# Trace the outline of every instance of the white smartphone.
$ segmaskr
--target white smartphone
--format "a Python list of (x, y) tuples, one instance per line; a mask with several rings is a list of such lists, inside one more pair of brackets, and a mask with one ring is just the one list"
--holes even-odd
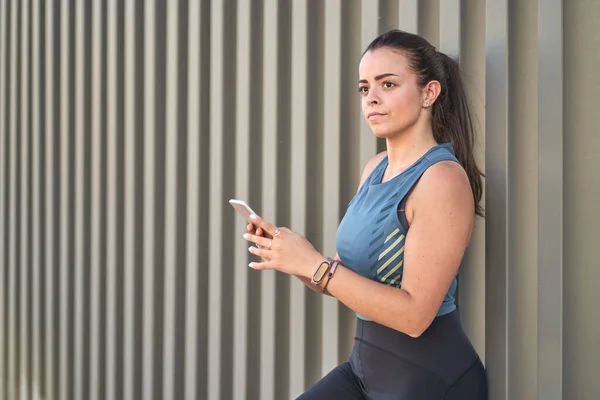
[(228, 201), (233, 207), (246, 221), (251, 222), (250, 218), (249, 218), (251, 214), (257, 214), (242, 200), (232, 199)]

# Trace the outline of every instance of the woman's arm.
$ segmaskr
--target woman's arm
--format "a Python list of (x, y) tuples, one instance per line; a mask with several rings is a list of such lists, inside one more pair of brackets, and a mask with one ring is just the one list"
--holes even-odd
[(404, 256), (404, 268), (401, 289), (382, 284), (363, 277), (346, 268), (339, 268), (328, 285), (328, 292), (354, 311), (374, 321), (407, 334), (413, 337), (418, 337), (427, 329), (435, 317), (454, 277), (470, 240), (474, 221), (474, 207), (472, 194), (467, 177), (460, 166), (452, 162), (440, 162), (427, 170), (413, 190), (407, 209), (411, 207), (410, 229), (407, 235)]

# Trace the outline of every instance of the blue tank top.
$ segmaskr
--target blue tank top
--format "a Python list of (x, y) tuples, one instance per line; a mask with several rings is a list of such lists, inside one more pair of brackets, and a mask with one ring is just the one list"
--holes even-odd
[[(346, 212), (338, 228), (336, 238), (336, 248), (340, 258), (348, 268), (361, 275), (372, 280), (396, 287), (401, 286), (404, 258), (404, 247), (408, 226), (403, 212), (399, 212), (400, 205), (405, 202), (407, 196), (425, 171), (434, 164), (441, 161), (450, 160), (459, 163), (456, 157), (451, 143), (445, 143), (433, 147), (407, 169), (395, 177), (385, 182), (380, 182), (388, 165), (387, 155), (371, 173), (349, 204)], [(449, 313), (455, 309), (455, 295), (457, 282), (456, 275), (437, 314), (439, 316)], [(368, 319), (358, 314), (359, 319)]]

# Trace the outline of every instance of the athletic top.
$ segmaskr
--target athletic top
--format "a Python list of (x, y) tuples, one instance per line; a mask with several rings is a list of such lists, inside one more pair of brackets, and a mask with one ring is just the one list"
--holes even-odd
[[(408, 224), (402, 208), (411, 190), (429, 167), (440, 161), (451, 160), (460, 164), (456, 157), (451, 143), (444, 143), (433, 147), (407, 169), (392, 179), (382, 183), (383, 175), (388, 165), (387, 155), (371, 173), (349, 204), (344, 217), (338, 228), (336, 238), (336, 246), (339, 257), (348, 268), (367, 278), (399, 288), (402, 282), (405, 240), (408, 229)], [(457, 281), (455, 276), (438, 312), (438, 316), (447, 314), (455, 309), (455, 296)], [(367, 318), (357, 313), (359, 318), (367, 320)]]

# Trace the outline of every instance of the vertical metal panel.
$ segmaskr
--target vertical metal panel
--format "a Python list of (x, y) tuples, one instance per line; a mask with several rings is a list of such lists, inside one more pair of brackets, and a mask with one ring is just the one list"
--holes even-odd
[(143, 319), (143, 381), (142, 398), (151, 398), (154, 391), (153, 383), (154, 379), (154, 310), (155, 262), (154, 258), (155, 236), (155, 219), (154, 215), (155, 205), (155, 118), (155, 59), (156, 55), (155, 42), (155, 31), (156, 5), (155, 0), (147, 0), (144, 5), (144, 35), (145, 39), (144, 46), (144, 88), (145, 92), (144, 111), (144, 216), (144, 246)]
[(178, 132), (176, 143), (176, 171), (175, 175), (177, 192), (174, 217), (176, 221), (176, 237), (174, 253), (176, 259), (172, 267), (167, 264), (165, 268), (174, 268), (175, 281), (174, 286), (174, 327), (173, 370), (169, 373), (173, 374), (173, 391), (172, 398), (177, 399), (182, 399), (185, 393), (185, 363), (186, 341), (185, 332), (186, 316), (184, 312), (186, 303), (186, 284), (187, 274), (186, 269), (187, 239), (186, 235), (188, 222), (187, 207), (186, 209), (188, 188), (187, 183), (188, 165), (187, 156), (188, 137), (187, 132), (187, 118), (188, 83), (187, 66), (189, 62), (188, 45), (188, 24), (189, 2), (181, 1), (177, 9), (176, 21), (177, 35), (178, 40), (176, 41), (178, 58), (175, 84), (177, 88), (177, 106), (174, 110), (176, 114), (174, 129)]
[[(90, 326), (90, 388), (89, 397), (93, 400), (101, 399), (100, 388), (105, 385), (101, 379), (101, 368), (100, 359), (104, 347), (100, 341), (102, 336), (100, 331), (101, 327), (100, 318), (102, 297), (101, 290), (102, 248), (101, 230), (103, 201), (102, 174), (102, 114), (102, 95), (101, 91), (104, 84), (102, 80), (102, 9), (100, 0), (95, 0), (92, 5), (93, 9), (92, 32), (92, 73), (93, 79), (91, 88), (92, 92), (91, 124), (92, 130), (91, 136), (92, 144), (91, 191), (91, 228), (90, 309), (91, 319)], [(52, 189), (47, 185), (47, 191)]]
[(124, 141), (125, 145), (124, 154), (125, 163), (124, 168), (124, 243), (124, 302), (123, 306), (124, 322), (123, 341), (124, 357), (123, 398), (130, 399), (138, 398), (140, 394), (136, 392), (136, 378), (141, 372), (135, 362), (135, 345), (136, 341), (135, 334), (136, 316), (141, 310), (136, 309), (136, 289), (140, 287), (142, 283), (135, 277), (137, 263), (141, 262), (136, 256), (136, 224), (142, 222), (136, 220), (135, 201), (137, 195), (141, 197), (142, 193), (136, 193), (136, 161), (139, 156), (136, 152), (137, 123), (136, 114), (136, 69), (139, 65), (136, 52), (136, 40), (135, 33), (137, 28), (135, 0), (129, 0), (125, 2), (124, 31), (125, 61), (124, 81), (125, 85), (124, 114)]
[[(206, 57), (202, 57), (201, 60), (199, 73), (202, 78), (199, 89), (203, 95), (196, 106), (200, 113), (200, 132), (204, 132), (200, 136), (200, 178), (197, 183), (200, 189), (200, 199), (198, 207), (200, 211), (199, 226), (204, 227), (209, 226), (210, 220), (210, 193), (204, 189), (210, 186), (211, 175), (210, 170), (211, 159), (210, 154), (211, 147), (210, 142), (211, 138), (210, 131), (212, 124), (206, 116), (210, 114), (211, 107), (210, 88), (212, 84), (203, 77), (210, 76), (212, 61)], [(200, 331), (198, 337), (198, 352), (197, 352), (199, 367), (196, 373), (196, 381), (199, 389), (198, 396), (208, 397), (209, 384), (208, 380), (211, 376), (209, 372), (209, 335), (210, 329), (207, 322), (209, 322), (210, 304), (209, 298), (211, 294), (209, 288), (210, 281), (209, 276), (210, 270), (207, 266), (199, 269), (199, 277), (198, 281), (200, 298), (198, 304), (199, 308), (198, 317), (198, 327)], [(210, 52), (211, 38), (211, 5), (204, 1), (200, 14), (201, 24), (201, 32), (199, 40), (202, 55)], [(200, 266), (205, 265), (210, 256), (209, 250), (211, 243), (209, 238), (211, 233), (208, 229), (199, 229), (199, 235), (197, 244), (199, 253), (201, 257)], [(248, 308), (255, 311), (256, 307), (249, 307), (256, 304), (251, 297)], [(255, 354), (259, 354), (259, 350), (255, 350)], [(258, 369), (254, 367), (255, 375)], [(258, 334), (254, 337), (258, 340)]]
[(460, 53), (460, 39), (461, 13), (460, 0), (451, 0), (449, 1), (441, 1), (439, 7), (440, 52), (441, 51), (451, 56), (458, 56)]
[[(43, 338), (43, 328), (41, 324), (41, 305), (40, 296), (42, 283), (41, 276), (41, 240), (43, 236), (41, 229), (41, 207), (43, 200), (40, 195), (41, 177), (40, 119), (41, 105), (40, 97), (41, 89), (40, 73), (42, 69), (40, 61), (40, 41), (42, 37), (40, 27), (40, 5), (38, 0), (32, 0), (31, 5), (31, 24), (32, 28), (31, 35), (31, 69), (32, 73), (31, 80), (31, 126), (32, 148), (30, 165), (31, 171), (31, 186), (32, 216), (30, 249), (32, 278), (31, 295), (32, 308), (31, 326), (26, 328), (31, 331), (31, 375), (28, 379), (31, 385), (30, 397), (35, 398), (41, 398), (41, 338)], [(1, 236), (3, 223), (0, 221), (0, 247), (3, 240)], [(2, 78), (2, 60), (0, 60), (0, 81)], [(3, 187), (2, 173), (0, 169), (0, 187)], [(3, 210), (2, 201), (0, 200), (0, 214)], [(0, 130), (3, 125), (1, 116), (0, 118)], [(0, 143), (0, 157), (2, 157), (2, 147)], [(3, 356), (0, 351), (0, 366)], [(0, 260), (2, 260), (2, 253), (0, 249)], [(3, 306), (0, 299), (0, 311)], [(0, 288), (4, 287), (0, 281)], [(2, 341), (0, 336), (0, 350)], [(2, 107), (0, 103), (0, 114)], [(0, 22), (0, 27), (4, 26)], [(4, 195), (0, 194), (1, 199)]]
[[(251, 109), (251, 94), (252, 38), (251, 1), (237, 3), (236, 70), (236, 115), (235, 138), (235, 198), (250, 202), (250, 185), (251, 177), (255, 172), (254, 166), (260, 161), (250, 153)], [(244, 398), (249, 384), (247, 376), (248, 354), (248, 341), (249, 320), (247, 310), (249, 263), (248, 250), (249, 243), (241, 239), (240, 234), (244, 227), (244, 221), (239, 217), (235, 222), (234, 226), (239, 228), (234, 230), (233, 240), (234, 252), (234, 276), (232, 280), (234, 303), (233, 361), (233, 385), (232, 392), (233, 398)]]
[[(8, 61), (9, 29), (10, 27), (7, 21), (7, 1), (0, 2), (0, 188), (6, 188), (6, 173), (7, 169), (6, 146), (6, 140), (9, 130), (7, 123), (7, 107), (9, 103), (7, 81), (6, 77), (8, 68)], [(5, 256), (6, 252), (5, 243), (6, 236), (5, 231), (7, 224), (7, 215), (5, 207), (7, 191), (3, 189), (0, 195), (0, 289), (1, 293), (0, 296), (0, 383), (3, 387), (0, 390), (0, 395), (5, 396), (4, 391), (8, 384), (5, 374), (6, 369), (7, 350), (5, 346), (5, 341), (7, 326), (7, 317), (5, 297), (7, 292), (6, 277), (7, 266), (5, 262)]]
[(224, 197), (222, 192), (223, 170), (223, 131), (224, 115), (223, 82), (225, 78), (223, 73), (224, 65), (224, 29), (225, 8), (222, 1), (212, 1), (211, 5), (210, 60), (210, 105), (210, 157), (209, 166), (210, 170), (209, 203), (210, 215), (209, 224), (211, 232), (209, 247), (209, 305), (208, 326), (209, 330), (208, 343), (208, 398), (223, 398), (221, 394), (221, 386), (224, 379), (222, 368), (222, 315), (221, 311), (222, 301), (222, 282), (223, 246), (222, 242), (223, 232), (222, 223), (223, 203)]
[(597, 22), (600, 15), (600, 2), (579, 1), (563, 1), (563, 85), (563, 186), (563, 277), (564, 281), (563, 292), (563, 395), (563, 399), (582, 399), (596, 397), (600, 391), (600, 381), (596, 372), (597, 361), (600, 357), (600, 320), (597, 316), (600, 296), (597, 286), (600, 281), (600, 262), (598, 256), (598, 238), (600, 234), (600, 214), (598, 210), (600, 195), (600, 137), (597, 132), (600, 121), (596, 100), (600, 94), (597, 73), (600, 62), (598, 26)]
[(494, 318), (486, 318), (486, 357), (490, 394), (499, 399), (506, 398), (508, 362), (506, 358), (507, 330), (507, 234), (507, 184), (508, 156), (507, 152), (508, 134), (508, 112), (507, 107), (508, 97), (508, 5), (506, 1), (487, 1), (486, 7), (486, 147), (495, 150), (486, 154), (486, 206), (487, 210), (486, 223), (486, 316), (494, 315)]
[(18, 352), (19, 348), (17, 340), (17, 290), (16, 286), (17, 262), (16, 258), (17, 248), (17, 226), (18, 222), (17, 207), (17, 192), (18, 188), (17, 165), (17, 145), (18, 140), (17, 121), (18, 117), (17, 88), (18, 83), (17, 72), (18, 48), (18, 17), (19, 5), (13, 3), (11, 9), (11, 39), (10, 53), (10, 86), (9, 111), (10, 125), (8, 135), (10, 143), (9, 148), (9, 180), (8, 185), (9, 191), (8, 198), (9, 206), (8, 249), (7, 265), (9, 277), (9, 284), (8, 289), (9, 295), (7, 307), (8, 313), (8, 367), (7, 398), (17, 398), (18, 366)]
[[(309, 54), (308, 31), (310, 29), (308, 17), (309, 8), (307, 0), (302, 0), (293, 2), (292, 17), (292, 47), (294, 51), (292, 55), (291, 86), (291, 92), (293, 107), (291, 115), (291, 145), (293, 149), (290, 160), (291, 166), (291, 207), (290, 224), (293, 229), (302, 234), (306, 234), (306, 224), (307, 214), (306, 210), (307, 170), (307, 157), (309, 149), (307, 145), (308, 125), (305, 116), (307, 112), (309, 98), (308, 71)], [(306, 286), (297, 280), (290, 284), (290, 343), (294, 344), (290, 346), (289, 361), (290, 365), (289, 376), (289, 398), (296, 398), (301, 394), (306, 384), (305, 370), (306, 366), (305, 357), (307, 347), (305, 330), (307, 317), (306, 296)]]
[(54, 245), (55, 241), (54, 194), (55, 190), (54, 173), (54, 137), (56, 133), (54, 129), (54, 90), (55, 86), (54, 75), (59, 71), (55, 71), (54, 34), (54, 5), (49, 2), (46, 6), (45, 25), (46, 73), (45, 77), (46, 91), (45, 107), (46, 125), (45, 143), (46, 165), (45, 173), (46, 189), (45, 209), (46, 223), (45, 242), (46, 258), (43, 263), (46, 271), (46, 281), (45, 338), (46, 359), (44, 385), (46, 394), (52, 398), (56, 397), (56, 373), (54, 361), (57, 353), (55, 346), (55, 333), (54, 304), (55, 300), (54, 281), (54, 256), (55, 250)]
[[(440, 11), (441, 3), (445, 3), (445, 0), (421, 0), (418, 5), (418, 34), (426, 38), (431, 44), (437, 48), (440, 46), (440, 30), (441, 26), (440, 15)], [(446, 5), (446, 7), (450, 7), (450, 5)]]
[[(465, 90), (471, 109), (475, 134), (474, 152), (477, 165), (485, 174), (485, 71), (486, 67), (485, 28), (485, 4), (479, 1), (463, 0), (460, 5), (460, 55), (459, 59)], [(486, 287), (485, 282), (485, 219), (478, 217), (475, 221), (475, 228), (470, 246), (467, 250), (459, 275), (458, 302), (460, 309), (462, 325), (485, 364), (485, 323), (486, 319), (485, 304)], [(485, 206), (485, 179), (483, 179), (484, 191), (481, 204)]]
[(30, 76), (29, 47), (29, 0), (21, 3), (21, 20), (20, 24), (21, 34), (20, 52), (21, 66), (21, 79), (19, 83), (21, 87), (20, 122), (20, 129), (17, 133), (20, 137), (20, 153), (19, 157), (20, 167), (20, 177), (19, 181), (20, 199), (18, 206), (20, 210), (20, 225), (18, 229), (20, 234), (19, 263), (18, 267), (20, 271), (20, 313), (20, 337), (18, 338), (20, 350), (20, 370), (17, 371), (19, 388), (17, 392), (17, 396), (29, 397), (29, 376), (30, 331), (28, 324), (30, 319), (29, 306), (30, 259), (29, 244), (29, 223), (30, 215), (29, 186), (30, 182), (29, 171), (29, 146), (30, 138), (29, 115), (29, 84)]
[(178, 11), (177, 2), (170, 2), (167, 6), (167, 65), (166, 76), (167, 80), (166, 107), (166, 129), (169, 133), (166, 137), (166, 168), (165, 231), (164, 309), (165, 317), (164, 323), (163, 372), (163, 398), (170, 399), (174, 397), (174, 384), (173, 380), (175, 349), (175, 316), (176, 312), (175, 305), (175, 293), (177, 262), (176, 252), (177, 232), (177, 214), (176, 210), (177, 202), (177, 155), (178, 136), (183, 133), (178, 131), (177, 122), (178, 92), (177, 94), (178, 40), (177, 28), (178, 24)]
[(412, 33), (418, 33), (418, 0), (399, 0), (399, 28), (405, 31)]
[[(384, 32), (388, 31), (392, 29), (397, 29), (399, 21), (399, 4), (398, 0), (380, 0), (379, 8), (380, 12), (380, 32)], [(353, 73), (356, 68), (352, 68)]]
[(199, 221), (201, 184), (199, 171), (201, 154), (200, 149), (201, 137), (200, 112), (199, 108), (201, 94), (200, 87), (200, 82), (204, 78), (200, 60), (201, 56), (201, 29), (202, 19), (200, 3), (192, 1), (189, 5), (188, 42), (189, 65), (188, 74), (188, 142), (187, 211), (188, 220), (186, 236), (186, 302), (185, 313), (186, 317), (185, 338), (185, 399), (189, 399), (206, 397), (204, 382), (199, 382), (196, 378), (197, 372), (201, 367), (198, 362), (198, 340), (205, 340), (204, 335), (199, 331), (198, 308), (199, 300), (202, 296), (198, 268), (201, 261), (206, 255), (201, 252), (199, 246), (199, 239), (201, 227)]
[(83, 346), (84, 338), (84, 314), (85, 310), (84, 289), (84, 272), (85, 268), (84, 255), (84, 200), (85, 142), (87, 136), (85, 131), (84, 96), (85, 87), (84, 76), (84, 47), (85, 33), (84, 26), (85, 4), (81, 3), (76, 6), (76, 42), (75, 55), (76, 59), (75, 82), (75, 129), (74, 133), (75, 157), (75, 202), (75, 230), (74, 234), (75, 254), (74, 264), (75, 308), (74, 361), (73, 398), (81, 398), (85, 396), (83, 392), (84, 354)]
[(507, 398), (535, 398), (537, 383), (537, 341), (538, 331), (537, 316), (538, 304), (537, 300), (538, 276), (544, 269), (539, 265), (537, 256), (538, 222), (538, 198), (537, 181), (539, 172), (537, 167), (538, 153), (538, 125), (537, 121), (538, 89), (539, 85), (537, 79), (538, 59), (537, 52), (530, 50), (537, 46), (537, 8), (535, 2), (518, 2), (514, 1), (509, 3), (509, 18), (512, 27), (509, 33), (509, 96), (508, 100), (509, 118), (509, 129), (508, 200), (509, 204), (508, 223), (510, 233), (507, 238), (508, 253), (508, 288), (510, 294), (507, 298), (508, 304), (508, 332), (507, 355), (509, 359)]
[(117, 137), (118, 133), (117, 120), (117, 31), (117, 7), (116, 0), (111, 0), (107, 2), (106, 28), (107, 36), (106, 64), (107, 74), (106, 88), (107, 92), (106, 113), (106, 183), (106, 266), (106, 296), (104, 300), (106, 308), (106, 323), (105, 327), (106, 349), (105, 380), (106, 398), (116, 398), (117, 344), (116, 313), (117, 280), (116, 276), (117, 272), (117, 195)]
[(60, 353), (59, 362), (59, 398), (67, 398), (71, 395), (69, 389), (71, 381), (69, 363), (71, 351), (69, 343), (69, 293), (71, 281), (69, 274), (69, 246), (72, 235), (69, 231), (70, 223), (69, 163), (70, 147), (70, 128), (69, 124), (71, 111), (69, 99), (70, 87), (70, 65), (69, 26), (70, 8), (68, 0), (62, 0), (60, 7), (61, 18), (60, 41), (60, 132), (59, 136), (60, 144), (60, 168), (59, 173), (60, 179), (59, 193), (60, 243), (59, 252), (60, 264), (59, 321), (60, 331), (59, 349)]
[(538, 116), (539, 130), (538, 143), (539, 147), (538, 200), (538, 258), (539, 262), (538, 285), (538, 399), (561, 399), (563, 395), (563, 230), (563, 88), (561, 83), (563, 78), (563, 35), (562, 0), (543, 0), (538, 2), (538, 42), (539, 66), (538, 71), (539, 87), (538, 91), (539, 111)]

